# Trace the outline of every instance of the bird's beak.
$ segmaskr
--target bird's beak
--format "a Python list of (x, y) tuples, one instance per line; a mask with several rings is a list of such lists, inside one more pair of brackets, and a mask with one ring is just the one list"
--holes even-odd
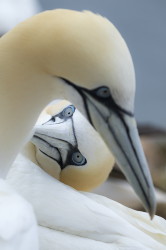
[(114, 155), (117, 162), (129, 182), (139, 197), (148, 213), (149, 213), (152, 219), (154, 215), (156, 208), (156, 203), (153, 184), (145, 156), (143, 151), (134, 117), (124, 113), (117, 112), (110, 110), (102, 105), (97, 105), (97, 103), (92, 103), (92, 99), (91, 101), (87, 103), (89, 111), (90, 117), (94, 126), (101, 135), (111, 151)]
[[(68, 120), (64, 122), (63, 121), (59, 119), (58, 121), (60, 121), (58, 124), (58, 122), (53, 125), (51, 124), (50, 126), (50, 122), (47, 122), (47, 124), (41, 125), (36, 125), (34, 129), (34, 134), (32, 138), (31, 137), (31, 142), (38, 147), (44, 152), (48, 155), (52, 154), (53, 157), (54, 153), (54, 150), (50, 148), (59, 148), (65, 150), (69, 150), (70, 148), (70, 140), (71, 138), (71, 143), (73, 138), (70, 131), (71, 131), (71, 122)], [(64, 130), (65, 132), (65, 136), (66, 136), (64, 140)]]

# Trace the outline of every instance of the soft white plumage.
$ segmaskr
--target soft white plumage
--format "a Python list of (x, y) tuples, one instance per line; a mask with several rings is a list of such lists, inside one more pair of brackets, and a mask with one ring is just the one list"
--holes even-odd
[(94, 246), (96, 250), (111, 249), (136, 249), (153, 249), (164, 250), (166, 242), (166, 224), (165, 220), (157, 216), (151, 221), (146, 213), (135, 211), (117, 203), (105, 197), (89, 193), (79, 192), (53, 178), (45, 173), (42, 169), (27, 158), (20, 155), (10, 172), (8, 179), (9, 183), (33, 205), (39, 226), (39, 231), (40, 249), (45, 250), (56, 250), (61, 249), (65, 250), (76, 249), (89, 249)]
[[(8, 182), (33, 205), (38, 220), (39, 228), (40, 250), (56, 250), (61, 249), (65, 250), (76, 249), (84, 250), (93, 248), (97, 250), (112, 249), (142, 249), (154, 249), (163, 250), (166, 243), (166, 223), (164, 219), (156, 216), (153, 221), (150, 221), (148, 215), (142, 212), (138, 212), (128, 208), (102, 196), (97, 195), (90, 193), (78, 192), (70, 187), (63, 184), (45, 173), (38, 165), (36, 159), (35, 148), (29, 143), (21, 155), (19, 155), (8, 175)], [(105, 160), (112, 158), (107, 152), (107, 148), (103, 145), (102, 152), (100, 150), (100, 144), (96, 144), (94, 137), (93, 139), (94, 145), (88, 145), (88, 130), (92, 130), (91, 125), (87, 126), (86, 121), (78, 111), (73, 114), (74, 118), (74, 126), (77, 138), (85, 137), (87, 141), (87, 144), (78, 139), (78, 147), (83, 155), (88, 151), (87, 162), (86, 166), (82, 166), (83, 168), (87, 167), (87, 174), (92, 168), (91, 164), (96, 164), (102, 170), (102, 161), (99, 165), (98, 160), (106, 150)], [(67, 166), (66, 168), (68, 171), (63, 181), (73, 186), (77, 186), (74, 182), (77, 178), (85, 180), (82, 189), (90, 189), (91, 184), (88, 180), (84, 179), (84, 171), (78, 171), (76, 175), (72, 168), (77, 167)], [(61, 139), (71, 141), (73, 136), (70, 124), (66, 122), (67, 126), (61, 135)], [(43, 112), (39, 121), (41, 123), (51, 120), (46, 108), (47, 112)], [(59, 103), (48, 107), (52, 109), (52, 115), (55, 115), (55, 107), (61, 111), (64, 104)], [(56, 130), (57, 126), (48, 124), (53, 128), (52, 134), (55, 138), (59, 138), (59, 131)], [(43, 125), (42, 134), (47, 134), (50, 127)], [(95, 160), (91, 161), (91, 154), (93, 158), (93, 147), (99, 152), (95, 156)], [(59, 177), (65, 171), (63, 169), (55, 178), (62, 179)], [(59, 164), (55, 163), (54, 168), (59, 169)], [(72, 182), (66, 180), (73, 175)], [(100, 141), (96, 132), (93, 136)], [(77, 120), (81, 120), (81, 124), (76, 122)], [(45, 160), (50, 164), (47, 156)], [(95, 177), (91, 176), (93, 182)], [(37, 128), (39, 132), (39, 122)], [(59, 147), (58, 141), (56, 146)], [(48, 168), (44, 167), (45, 171)], [(62, 122), (60, 124), (63, 128)], [(83, 127), (78, 128), (80, 125)]]
[(15, 192), (4, 180), (0, 180), (0, 249), (3, 250), (30, 250), (28, 249), (37, 250), (38, 248), (38, 236), (36, 220), (33, 210), (30, 204)]
[[(120, 203), (126, 206), (137, 210), (141, 210), (143, 209), (141, 204), (138, 198), (129, 184), (126, 180), (122, 180), (117, 178), (112, 177), (114, 178), (110, 178), (104, 183), (92, 191), (97, 194), (103, 195)], [(166, 204), (166, 193), (157, 188), (155, 188), (156, 197), (157, 203), (157, 208), (158, 212), (157, 214), (165, 218), (166, 212), (164, 208), (165, 208)], [(110, 191), (111, 189), (111, 193)]]

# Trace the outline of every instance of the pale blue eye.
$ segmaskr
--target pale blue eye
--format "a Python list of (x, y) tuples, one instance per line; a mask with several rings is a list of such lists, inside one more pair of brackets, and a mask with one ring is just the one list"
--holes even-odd
[(72, 116), (75, 111), (75, 107), (73, 105), (69, 105), (71, 106), (66, 107), (62, 112), (63, 117), (66, 117), (67, 118)]
[(84, 165), (86, 162), (86, 158), (79, 152), (74, 152), (72, 155), (72, 160), (74, 164), (79, 165)]
[(96, 92), (96, 95), (99, 97), (104, 98), (108, 98), (110, 95), (110, 91), (108, 87), (100, 87), (102, 88), (98, 88)]

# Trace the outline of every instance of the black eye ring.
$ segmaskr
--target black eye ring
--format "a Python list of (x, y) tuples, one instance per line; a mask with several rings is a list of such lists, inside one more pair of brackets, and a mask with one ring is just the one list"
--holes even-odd
[(86, 164), (87, 162), (85, 157), (79, 152), (74, 152), (72, 155), (72, 160), (75, 165), (81, 166)]
[(103, 87), (98, 88), (96, 91), (96, 95), (101, 98), (107, 98), (111, 96), (110, 91), (108, 87), (103, 86)]

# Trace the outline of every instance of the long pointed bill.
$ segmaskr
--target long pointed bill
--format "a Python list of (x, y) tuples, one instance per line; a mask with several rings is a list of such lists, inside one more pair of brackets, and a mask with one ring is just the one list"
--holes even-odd
[(151, 177), (139, 137), (137, 128), (136, 123), (134, 117), (124, 113), (117, 113), (114, 111), (109, 111), (107, 108), (88, 101), (87, 103), (91, 119), (93, 124), (98, 131), (102, 136), (108, 146), (115, 157), (118, 164), (125, 175), (127, 179), (139, 197), (143, 204), (145, 208), (149, 213), (152, 219), (155, 213), (156, 204), (153, 185)]
[(51, 122), (52, 121), (49, 121), (42, 125), (36, 125), (34, 130), (34, 134), (31, 140), (31, 142), (39, 148), (42, 152), (51, 157), (56, 159), (55, 155), (57, 154), (57, 148), (66, 152), (70, 150), (70, 148), (74, 143), (74, 137), (71, 132), (72, 124), (70, 120), (66, 120), (65, 122), (61, 119), (62, 120), (58, 123), (53, 122), (53, 126)]

